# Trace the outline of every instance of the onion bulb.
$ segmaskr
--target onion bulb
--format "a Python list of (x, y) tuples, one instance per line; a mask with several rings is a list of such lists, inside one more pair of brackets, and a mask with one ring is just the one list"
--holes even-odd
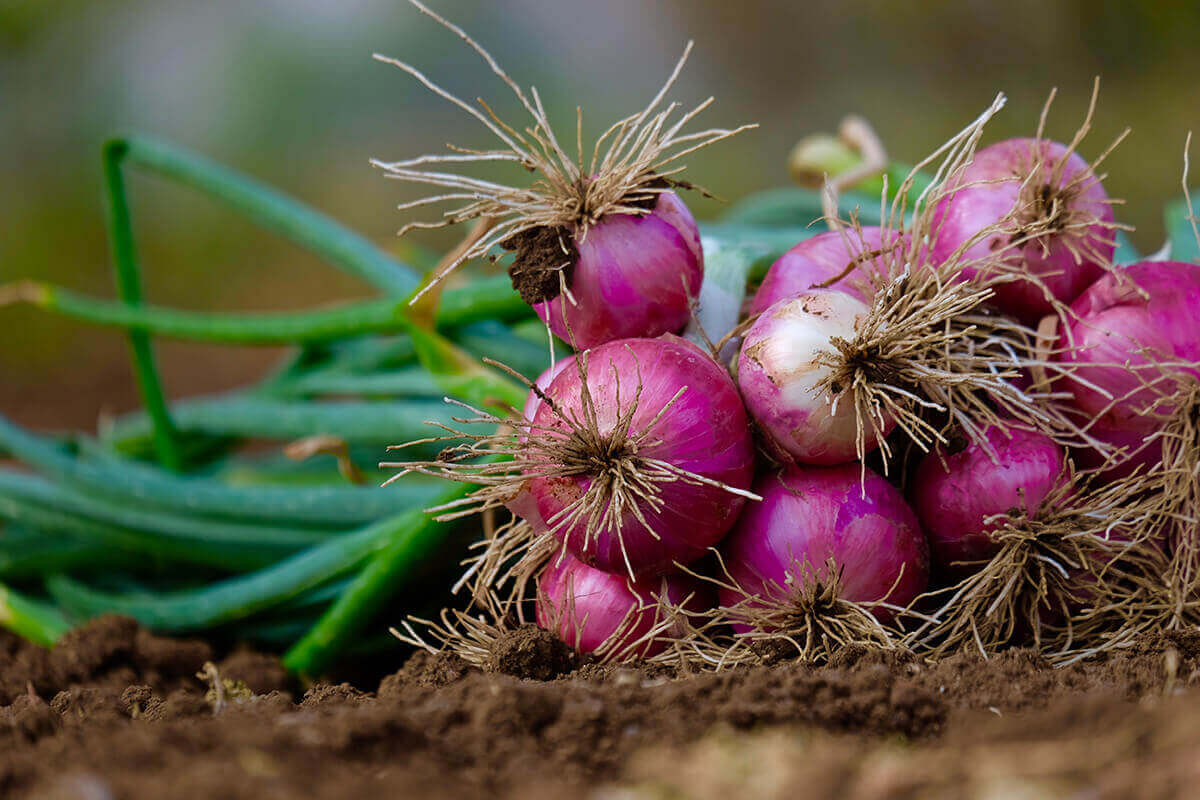
[(878, 620), (892, 619), (893, 611), (881, 604), (905, 607), (925, 589), (929, 578), (929, 550), (917, 519), (898, 490), (872, 471), (862, 473), (858, 464), (833, 467), (787, 467), (782, 473), (762, 475), (754, 486), (762, 501), (750, 505), (720, 550), (732, 587), (720, 588), (721, 605), (732, 606), (743, 596), (757, 597), (772, 604), (800, 603), (813, 584), (839, 584), (837, 600), (866, 605)]
[(712, 607), (712, 586), (687, 575), (679, 574), (635, 580), (592, 568), (568, 554), (549, 562), (539, 575), (536, 617), (540, 626), (557, 634), (563, 641), (582, 652), (622, 658), (633, 656), (648, 658), (662, 651), (679, 627), (672, 619), (673, 614), (682, 612), (684, 608), (701, 612)]
[[(882, 257), (883, 228), (875, 227), (861, 227), (821, 233), (794, 246), (772, 264), (748, 308), (751, 315), (759, 314), (778, 301), (815, 289), (832, 288), (846, 293), (867, 304), (874, 292), (874, 283), (886, 270)], [(895, 241), (895, 233), (887, 241)]]
[(957, 572), (968, 562), (984, 562), (998, 551), (1000, 545), (989, 535), (999, 524), (992, 518), (1016, 510), (1017, 514), (1032, 515), (1054, 488), (1065, 479), (1065, 454), (1057, 444), (1043, 434), (1017, 428), (1005, 434), (992, 427), (986, 432), (988, 448), (976, 443), (969, 443), (959, 452), (949, 452), (943, 447), (926, 456), (918, 468), (911, 485), (910, 495), (913, 507), (927, 535), (933, 559), (941, 568)]
[[(802, 463), (831, 464), (847, 463), (857, 458), (859, 426), (854, 403), (822, 389), (822, 384), (833, 372), (828, 360), (834, 338), (853, 339), (857, 322), (869, 312), (869, 307), (849, 293), (819, 288), (777, 302), (765, 310), (745, 334), (738, 361), (738, 383), (747, 408), (775, 449), (788, 459)], [(874, 449), (881, 434), (885, 436), (894, 423), (885, 420), (879, 429), (865, 430), (864, 451)]]
[[(992, 268), (994, 255), (1028, 277), (995, 283), (993, 304), (1004, 312), (1028, 324), (1055, 310), (1054, 301), (1067, 305), (1102, 274), (1115, 250), (1113, 210), (1104, 188), (1088, 163), (1068, 146), (1039, 138), (1008, 139), (977, 151), (972, 162), (952, 176), (949, 191), (937, 207), (933, 256), (938, 262), (952, 259), (958, 251), (967, 262), (962, 274), (968, 279)], [(985, 236), (979, 235), (990, 227), (995, 228)]]

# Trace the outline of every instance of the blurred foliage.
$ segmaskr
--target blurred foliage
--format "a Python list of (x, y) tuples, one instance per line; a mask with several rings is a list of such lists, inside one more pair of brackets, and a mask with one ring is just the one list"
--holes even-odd
[[(436, 7), (477, 34), (521, 84), (537, 83), (559, 125), (571, 125), (577, 103), (591, 132), (652, 96), (688, 38), (698, 46), (676, 94), (686, 102), (716, 94), (718, 102), (701, 119), (716, 126), (756, 119), (764, 127), (689, 158), (690, 177), (727, 199), (787, 181), (783, 162), (800, 135), (833, 128), (850, 111), (870, 117), (895, 157), (912, 161), (954, 132), (1003, 89), (1011, 102), (989, 131), (989, 140), (1031, 133), (1049, 89), (1060, 87), (1047, 132), (1067, 139), (1081, 120), (1094, 74), (1103, 76), (1100, 110), (1083, 154), (1093, 157), (1128, 124), (1135, 133), (1107, 162), (1109, 193), (1129, 200), (1119, 215), (1139, 228), (1133, 239), (1146, 252), (1162, 240), (1161, 206), (1178, 197), (1184, 133), (1200, 126), (1200, 4), (1183, 0), (1131, 3), (1116, 0), (891, 2), (671, 0), (648, 4), (637, 0), (441, 0)], [(143, 130), (172, 139), (275, 183), (390, 247), (401, 247), (391, 235), (406, 219), (393, 208), (415, 194), (369, 168), (368, 157), (395, 159), (441, 148), (448, 141), (470, 146), (490, 144), (480, 127), (399, 72), (369, 59), (374, 50), (409, 59), (462, 95), (492, 98), (503, 115), (516, 112), (503, 88), (462, 44), (403, 3), (388, 0), (63, 0), (7, 0), (0, 13), (0, 283), (29, 275), (104, 294), (111, 288), (100, 201), (99, 144), (117, 130)], [(132, 180), (134, 210), (151, 299), (193, 308), (279, 308), (328, 302), (367, 291), (309, 257), (181, 191), (141, 178)], [(121, 339), (21, 310), (0, 309), (0, 408), (38, 424), (90, 425), (103, 409), (122, 410), (135, 402)], [(175, 394), (229, 386), (260, 370), (275, 354), (165, 345), (167, 381)], [(417, 240), (428, 247), (446, 247), (456, 233), (434, 232)], [(701, 217), (718, 210), (713, 201), (694, 200)]]

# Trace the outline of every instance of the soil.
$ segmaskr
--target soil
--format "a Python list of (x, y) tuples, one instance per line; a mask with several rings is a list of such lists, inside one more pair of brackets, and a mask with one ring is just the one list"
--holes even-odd
[(1016, 650), (990, 661), (960, 655), (932, 665), (892, 652), (848, 648), (820, 669), (792, 663), (732, 670), (718, 674), (674, 675), (667, 670), (582, 664), (547, 634), (524, 628), (498, 644), (485, 673), (452, 655), (418, 653), (372, 688), (327, 682), (304, 689), (293, 684), (274, 657), (242, 650), (226, 655), (215, 664), (223, 692), (214, 693), (211, 669), (196, 677), (215, 654), (208, 643), (155, 637), (127, 619), (106, 616), (74, 632), (50, 652), (0, 633), (0, 796), (39, 798), (319, 798), (584, 797), (599, 800), (717, 798), (1185, 797), (1200, 777), (1200, 690), (1200, 633), (1149, 639), (1101, 660), (1054, 669), (1029, 652)]
[(517, 233), (500, 243), (501, 247), (515, 253), (514, 261), (508, 270), (514, 288), (526, 303), (533, 305), (554, 299), (560, 294), (562, 285), (570, 285), (579, 256), (573, 235), (567, 228), (542, 226)]

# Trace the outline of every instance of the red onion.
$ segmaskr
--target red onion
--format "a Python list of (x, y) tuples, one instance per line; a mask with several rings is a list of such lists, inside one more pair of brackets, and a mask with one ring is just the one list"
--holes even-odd
[(693, 560), (722, 538), (736, 520), (753, 477), (754, 451), (746, 415), (730, 376), (708, 354), (686, 340), (670, 335), (654, 339), (625, 339), (602, 345), (577, 356), (576, 369), (564, 370), (551, 382), (531, 428), (526, 485), (545, 524), (575, 555), (592, 566), (614, 572), (656, 573)]
[[(1182, 373), (1200, 377), (1200, 327), (1196, 321), (1200, 302), (1200, 264), (1146, 261), (1126, 267), (1123, 275), (1105, 275), (1081, 294), (1071, 307), (1073, 319), (1060, 336), (1061, 361), (1073, 367), (1076, 380), (1066, 379), (1064, 388), (1071, 392), (1073, 405), (1096, 424), (1090, 433), (1110, 443), (1139, 451), (1123, 466), (1125, 472), (1136, 464), (1155, 464), (1161, 457), (1161, 442), (1155, 439), (1142, 446), (1142, 439), (1154, 432), (1171, 409), (1159, 408), (1156, 416), (1145, 412), (1157, 399), (1174, 393), (1178, 388), (1172, 380), (1148, 388), (1143, 382), (1156, 376), (1143, 366), (1158, 362), (1179, 362)], [(1096, 454), (1083, 454), (1098, 462)]]
[(698, 294), (703, 278), (703, 259), (698, 228), (689, 210), (674, 192), (660, 192), (652, 212), (643, 216), (611, 213), (573, 240), (578, 253), (568, 284), (568, 293), (534, 306), (537, 313), (556, 335), (580, 349), (593, 347), (612, 340), (633, 337), (650, 337), (682, 331), (690, 318), (690, 300)]
[[(819, 234), (794, 246), (772, 264), (750, 305), (749, 314), (759, 314), (778, 301), (816, 288), (834, 288), (869, 304), (874, 291), (865, 273), (873, 268), (882, 273), (887, 267), (877, 263), (880, 257), (874, 254), (882, 250), (883, 230), (878, 227), (864, 227), (858, 230), (849, 228)], [(889, 235), (889, 241), (895, 241), (896, 233)]]
[[(763, 500), (748, 507), (737, 526), (720, 548), (731, 582), (747, 594), (784, 601), (788, 600), (788, 578), (801, 583), (807, 571), (819, 581), (830, 581), (826, 562), (831, 558), (843, 570), (841, 599), (866, 604), (881, 602), (904, 607), (926, 588), (929, 575), (929, 549), (918, 523), (899, 491), (882, 477), (868, 470), (863, 478), (859, 464), (834, 467), (789, 467), (781, 474), (761, 475), (754, 488)], [(740, 601), (740, 594), (722, 586), (719, 599), (727, 606)], [(893, 613), (884, 607), (871, 610), (881, 622), (890, 619)]]
[[(799, 463), (836, 464), (853, 461), (858, 455), (858, 427), (853, 400), (847, 397), (830, 398), (828, 392), (818, 390), (818, 384), (830, 375), (830, 368), (819, 361), (819, 354), (833, 350), (831, 338), (853, 339), (857, 321), (870, 311), (867, 305), (846, 292), (818, 288), (772, 304), (745, 334), (738, 362), (738, 383), (748, 410), (777, 449)], [(864, 452), (875, 448), (879, 437), (874, 430), (865, 430)], [(885, 437), (895, 423), (886, 419), (880, 426)]]
[(1017, 248), (1011, 249), (1001, 258), (1023, 262), (1023, 268), (1040, 281), (1018, 280), (996, 284), (993, 303), (1005, 313), (1030, 323), (1054, 310), (1042, 287), (1058, 300), (1067, 304), (1101, 275), (1114, 254), (1113, 213), (1105, 191), (1089, 165), (1066, 145), (1046, 140), (1020, 138), (1003, 141), (977, 151), (973, 161), (953, 176), (950, 193), (937, 207), (933, 257), (944, 262), (986, 228), (1001, 222), (1015, 211), (1015, 218), (1000, 231), (970, 245), (965, 252), (968, 263), (962, 274), (970, 278), (986, 267), (990, 256), (1016, 238), (1032, 234), (1041, 234)]
[(554, 631), (563, 641), (584, 653), (592, 653), (601, 648), (615, 655), (649, 658), (665, 649), (668, 639), (678, 632), (658, 603), (660, 597), (672, 607), (700, 612), (712, 608), (712, 587), (688, 575), (680, 574), (634, 580), (590, 567), (569, 554), (548, 563), (538, 578), (537, 623), (545, 629)]
[(927, 535), (934, 562), (945, 569), (960, 562), (984, 561), (1000, 549), (988, 534), (998, 526), (984, 520), (1016, 508), (1032, 514), (1052, 490), (1064, 480), (1065, 455), (1060, 447), (1044, 434), (1017, 429), (1004, 433), (991, 427), (985, 434), (992, 453), (979, 443), (970, 443), (962, 451), (951, 453), (940, 447), (925, 457), (915, 474), (910, 495), (913, 507)]

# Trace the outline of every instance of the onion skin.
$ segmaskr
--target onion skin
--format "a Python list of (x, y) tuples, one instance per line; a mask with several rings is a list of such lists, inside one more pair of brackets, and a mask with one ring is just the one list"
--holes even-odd
[[(930, 564), (929, 549), (918, 522), (900, 492), (881, 476), (868, 470), (863, 483), (858, 464), (833, 467), (787, 467), (782, 473), (762, 475), (754, 488), (764, 501), (749, 505), (734, 531), (720, 547), (732, 583), (751, 595), (786, 601), (785, 582), (789, 574), (801, 580), (806, 565), (821, 580), (828, 580), (827, 560), (832, 557), (843, 570), (842, 599), (862, 603), (881, 601), (905, 607), (927, 587)], [(741, 601), (741, 594), (724, 587), (718, 591), (722, 605), (729, 606)], [(883, 622), (894, 616), (889, 609), (875, 608), (872, 613)]]
[[(746, 332), (738, 360), (738, 383), (748, 410), (783, 459), (803, 463), (828, 465), (846, 463), (857, 459), (857, 424), (852, 400), (843, 397), (835, 412), (827, 393), (814, 390), (817, 384), (830, 373), (828, 368), (813, 363), (819, 352), (832, 350), (831, 337), (853, 338), (856, 322), (870, 311), (867, 305), (847, 293), (828, 289), (813, 290), (779, 301), (768, 308)], [(873, 431), (867, 430), (865, 444), (866, 452), (878, 445)], [(889, 420), (883, 435), (890, 431), (894, 423)]]
[[(554, 379), (567, 368), (574, 366), (576, 355), (570, 355), (557, 361), (540, 375), (535, 382), (536, 388), (544, 393)], [(543, 401), (533, 389), (531, 389), (522, 410), (522, 418), (529, 422), (533, 421), (537, 411)]]
[[(751, 315), (760, 314), (776, 302), (818, 288), (829, 288), (844, 292), (867, 304), (871, 302), (870, 284), (865, 278), (863, 270), (874, 265), (868, 257), (836, 281), (854, 259), (882, 249), (882, 228), (871, 226), (858, 230), (831, 231), (817, 235), (794, 246), (773, 263), (750, 304), (749, 311)], [(822, 285), (834, 281), (827, 287)]]
[[(633, 435), (651, 433), (635, 457), (661, 460), (701, 477), (745, 491), (752, 483), (755, 453), (748, 420), (737, 391), (727, 372), (699, 347), (681, 338), (669, 335), (653, 339), (623, 339), (600, 346), (587, 352), (587, 383), (602, 435), (611, 432), (636, 395), (639, 370), (643, 389), (628, 430)], [(619, 532), (616, 525), (600, 529), (590, 541), (586, 538), (584, 521), (554, 531), (570, 551), (587, 564), (611, 572), (627, 572), (625, 554), (630, 568), (639, 575), (665, 572), (675, 564), (692, 562), (728, 533), (746, 500), (719, 486), (672, 480), (658, 484), (662, 506), (657, 510), (641, 499), (636, 502), (650, 528), (639, 521), (631, 508), (624, 511)], [(541, 518), (552, 523), (563, 508), (581, 497), (594, 481), (592, 473), (559, 477), (531, 477), (527, 482)], [(552, 381), (545, 394), (569, 417), (584, 418), (580, 370), (564, 370)], [(535, 416), (535, 428), (567, 428), (567, 424), (544, 402)], [(661, 409), (685, 386), (685, 390), (664, 414)]]
[(575, 303), (563, 295), (533, 307), (554, 334), (581, 350), (618, 339), (655, 336), (682, 331), (690, 319), (690, 299), (698, 296), (704, 272), (699, 230), (690, 212), (675, 192), (661, 192), (653, 211), (647, 215), (611, 214), (590, 227), (585, 235), (574, 237), (579, 256), (568, 287)]
[(954, 574), (964, 570), (955, 563), (987, 560), (1000, 549), (988, 534), (998, 526), (984, 522), (989, 517), (1022, 507), (1030, 512), (1037, 509), (1045, 497), (1064, 480), (1065, 452), (1044, 434), (1017, 429), (1006, 435), (994, 427), (986, 430), (986, 438), (995, 455), (995, 462), (981, 444), (971, 443), (960, 452), (948, 453), (940, 447), (922, 460), (913, 479), (910, 500), (927, 536), (934, 564)]
[[(655, 598), (662, 596), (665, 582), (665, 599), (674, 605), (699, 613), (712, 607), (714, 592), (709, 584), (681, 573), (630, 581), (627, 576), (616, 575), (590, 567), (568, 554), (552, 560), (539, 575), (536, 617), (539, 626), (552, 631), (568, 644), (584, 654), (594, 652), (616, 633), (627, 616), (634, 612), (637, 619), (621, 632), (617, 652), (631, 645), (650, 632), (663, 619), (655, 604)], [(650, 640), (627, 653), (647, 659), (665, 649), (671, 631), (667, 630), (663, 637)]]
[[(1022, 202), (1021, 185), (1030, 173), (1035, 155), (1044, 159), (1039, 173), (1044, 186), (1050, 180), (1053, 164), (1067, 152), (1065, 144), (1029, 138), (1018, 138), (1002, 141), (977, 151), (972, 162), (951, 179), (962, 188), (943, 198), (935, 212), (933, 257), (939, 264), (950, 259), (954, 251), (984, 229), (1001, 221)], [(1104, 265), (1111, 262), (1115, 247), (1111, 226), (1115, 219), (1105, 191), (1085, 160), (1075, 152), (1068, 157), (1059, 188), (1084, 175), (1078, 191), (1069, 198), (1067, 213), (1099, 223), (1077, 233), (1054, 231), (1007, 253), (1006, 257), (1019, 256), (1028, 271), (1039, 278), (1059, 302), (1069, 303), (1104, 273)], [(1028, 324), (1055, 310), (1041, 287), (1029, 279), (996, 284), (992, 303), (1002, 311)], [(974, 244), (964, 252), (966, 260), (984, 259), (1008, 243), (1009, 233), (998, 233)], [(1074, 235), (1079, 258), (1069, 250), (1066, 235)], [(968, 280), (978, 272), (975, 265), (963, 269)]]
[[(1061, 362), (1072, 365), (1079, 380), (1065, 379), (1062, 384), (1072, 395), (1070, 402), (1088, 419), (1097, 420), (1091, 434), (1112, 444), (1140, 448), (1144, 437), (1154, 432), (1159, 421), (1155, 417), (1141, 414), (1156, 398), (1155, 390), (1142, 387), (1137, 375), (1120, 364), (1143, 365), (1157, 360), (1184, 361), (1200, 366), (1200, 265), (1183, 262), (1161, 262), (1145, 261), (1124, 268), (1125, 281), (1115, 275), (1104, 275), (1072, 303), (1072, 321), (1060, 335)], [(1128, 472), (1138, 464), (1151, 465), (1161, 460), (1161, 446), (1157, 440), (1141, 449), (1115, 473)], [(1080, 454), (1089, 466), (1098, 466), (1100, 455), (1086, 451)], [(1194, 366), (1183, 370), (1200, 378), (1200, 369)], [(1162, 391), (1170, 394), (1175, 388), (1163, 384)], [(1105, 390), (1110, 396), (1089, 387), (1085, 382)]]

